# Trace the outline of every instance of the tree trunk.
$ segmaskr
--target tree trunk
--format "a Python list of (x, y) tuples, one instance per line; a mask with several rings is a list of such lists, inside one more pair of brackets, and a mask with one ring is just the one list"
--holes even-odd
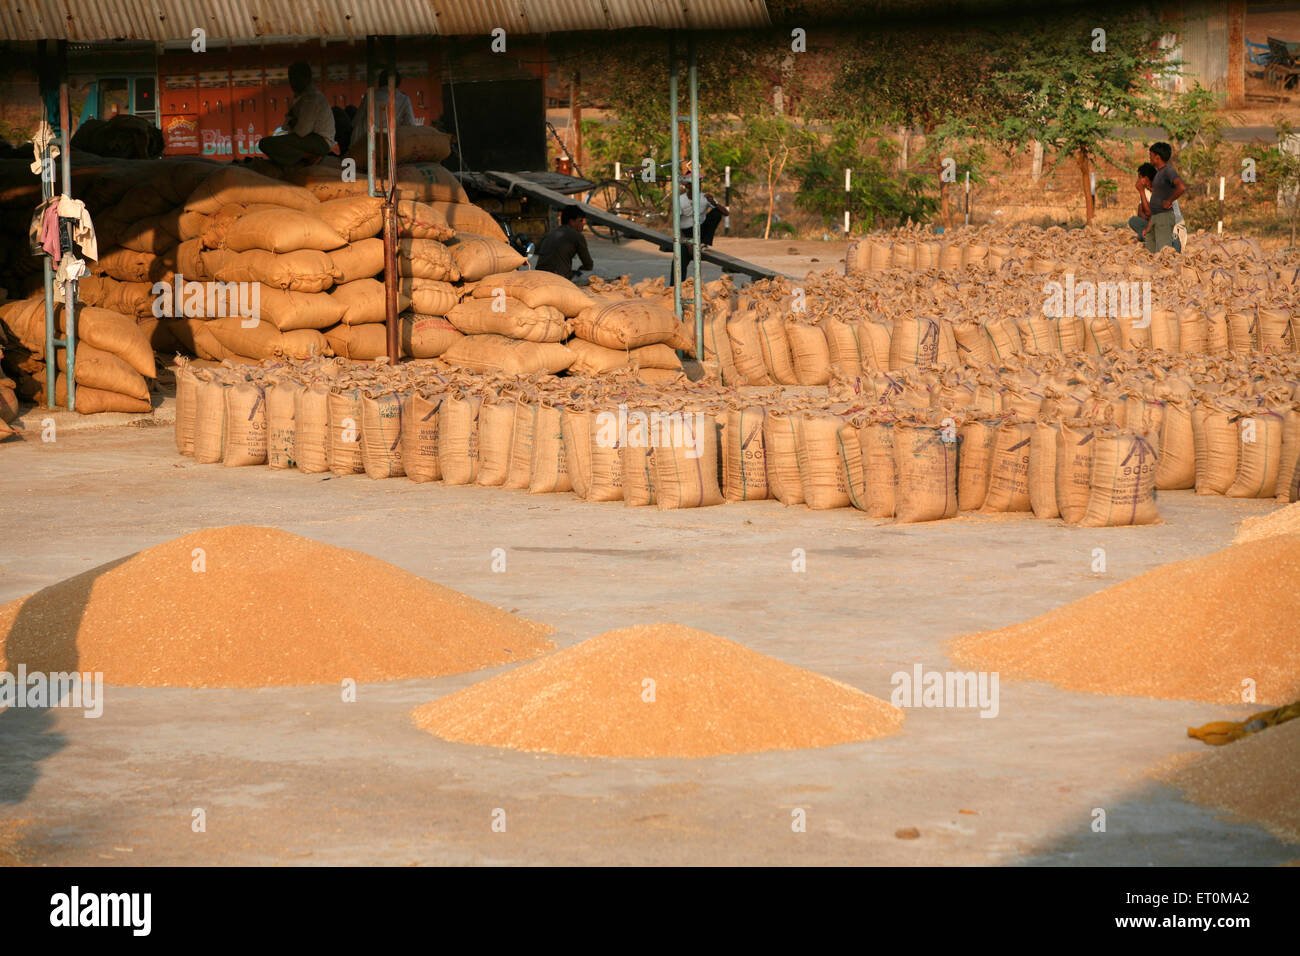
[(1031, 175), (1033, 182), (1038, 182), (1041, 176), (1044, 156), (1042, 142), (1034, 138), (1032, 142)]
[(1085, 149), (1080, 149), (1077, 154), (1081, 175), (1082, 187), (1085, 195), (1086, 223), (1092, 223), (1095, 212), (1094, 198), (1091, 188), (1091, 178), (1092, 166), (1089, 152)]
[(768, 196), (767, 215), (763, 239), (767, 240), (770, 236), (770, 232), (774, 211), (774, 179), (773, 172), (775, 161), (775, 156), (769, 158), (768, 165), (767, 190)]

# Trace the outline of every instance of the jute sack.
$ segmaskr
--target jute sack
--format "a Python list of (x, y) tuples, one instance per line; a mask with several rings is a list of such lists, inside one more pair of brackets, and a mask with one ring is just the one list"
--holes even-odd
[(526, 259), (507, 243), (496, 238), (458, 231), (454, 239), (450, 240), (447, 247), (462, 279), (466, 281), (477, 281), (494, 274), (511, 271), (527, 263)]
[[(426, 162), (440, 163), (450, 155), (452, 136), (432, 126), (396, 126), (394, 150), (399, 164)], [(382, 127), (376, 117), (375, 154), (386, 166), (389, 146), (387, 130)], [(367, 143), (363, 137), (349, 152), (347, 156), (356, 162), (356, 169), (366, 172), (369, 157)]]
[(314, 212), (321, 221), (348, 242), (354, 242), (379, 236), (383, 229), (383, 198), (362, 195), (335, 199), (321, 203)]
[(401, 425), (402, 460), (406, 477), (416, 482), (429, 482), (439, 480), (442, 476), (439, 458), (439, 411), (444, 399), (442, 394), (427, 395), (417, 388), (407, 393), (402, 402)]
[(347, 245), (331, 251), (328, 255), (331, 264), (333, 279), (340, 284), (350, 283), (357, 280), (377, 277), (383, 272), (385, 267), (383, 243), (381, 239), (372, 238), (351, 242)]
[(461, 300), (457, 287), (447, 282), (417, 278), (403, 278), (399, 285), (399, 292), (410, 298), (412, 311), (422, 314), (444, 316)]
[(1094, 354), (1100, 355), (1111, 349), (1117, 349), (1121, 347), (1121, 339), (1119, 329), (1115, 320), (1107, 316), (1090, 317), (1084, 320), (1085, 338), (1085, 345), (1088, 351)]
[(862, 374), (862, 361), (858, 347), (858, 340), (854, 325), (831, 317), (825, 317), (819, 323), (827, 343), (830, 366), (849, 379)]
[(1003, 364), (1024, 350), (1018, 330), (1014, 322), (1010, 319), (991, 319), (984, 322), (984, 331), (989, 341), (990, 349), (996, 363)]
[(361, 401), (362, 417), (362, 434), (361, 447), (363, 467), (366, 475), (374, 480), (405, 475), (401, 444), (402, 430), (402, 416), (401, 396), (391, 391), (362, 393)]
[(543, 372), (555, 375), (572, 365), (573, 353), (560, 343), (535, 343), (493, 334), (464, 336), (440, 356), (446, 363), (479, 372), (496, 371), (514, 375), (525, 375)]
[(429, 204), (415, 200), (406, 199), (398, 201), (396, 208), (399, 235), (408, 238), (421, 238), (432, 239), (444, 242), (454, 237), (455, 233), (442, 213)]
[(322, 473), (330, 470), (327, 451), (329, 440), (329, 402), (330, 394), (327, 386), (315, 382), (295, 394), (295, 405), (294, 460), (299, 471), (310, 474)]
[(1230, 351), (1230, 340), (1227, 311), (1221, 307), (1215, 307), (1205, 311), (1205, 327), (1206, 331), (1205, 352), (1210, 355), (1228, 355)]
[(151, 284), (146, 282), (136, 283), (119, 282), (105, 277), (86, 275), (78, 283), (78, 299), (87, 306), (100, 308), (117, 314), (131, 316), (143, 316), (152, 314), (153, 305), (155, 300)]
[(799, 385), (806, 386), (824, 385), (830, 382), (831, 352), (828, 336), (822, 327), (794, 322), (787, 322), (786, 329), (795, 376)]
[(490, 333), (533, 342), (562, 342), (569, 334), (568, 322), (557, 308), (545, 305), (532, 308), (517, 300), (503, 295), (499, 298), (469, 298), (448, 311), (446, 319), (461, 332), (467, 334), (479, 334)]
[(545, 271), (528, 270), (524, 271), (501, 271), (483, 276), (472, 294), (474, 298), (485, 299), (497, 298), (499, 294), (518, 301), (531, 308), (549, 306), (557, 309), (566, 317), (573, 318), (594, 304), (592, 298), (567, 278)]
[(562, 433), (572, 490), (578, 497), (585, 499), (591, 486), (591, 438), (595, 415), (591, 410), (567, 407), (562, 410), (561, 421)]
[(868, 502), (865, 469), (861, 453), (861, 426), (846, 420), (837, 431), (837, 447), (845, 474), (850, 503), (855, 509), (866, 512), (868, 508)]
[(1284, 436), (1284, 418), (1282, 414), (1270, 409), (1260, 408), (1251, 410), (1237, 422), (1240, 442), (1236, 474), (1234, 480), (1225, 492), (1226, 497), (1239, 498), (1272, 498), (1276, 495), (1278, 477), (1281, 465), (1281, 448)]
[(762, 439), (764, 446), (768, 488), (772, 496), (786, 506), (804, 503), (804, 496), (798, 464), (797, 439), (797, 429), (792, 412), (769, 409), (763, 423)]
[(855, 326), (862, 367), (864, 374), (869, 370), (887, 371), (889, 366), (889, 356), (892, 345), (892, 331), (881, 322), (857, 322)]
[(858, 429), (858, 434), (866, 493), (867, 515), (874, 518), (891, 518), (895, 515), (898, 483), (898, 474), (894, 456), (894, 423), (870, 422)]
[(465, 204), (470, 202), (468, 195), (456, 175), (438, 162), (422, 161), (399, 164), (397, 174), (399, 199), (411, 199), (427, 203), (435, 202)]
[(530, 494), (560, 493), (572, 490), (562, 424), (562, 413), (560, 408), (540, 403), (536, 406), (533, 429), (533, 456), (528, 490)]
[(1171, 310), (1163, 309), (1153, 309), (1151, 313), (1151, 344), (1153, 348), (1171, 352), (1180, 352), (1180, 326), (1176, 313)]
[(1171, 400), (1166, 403), (1159, 431), (1159, 443), (1155, 485), (1158, 490), (1190, 489), (1195, 487), (1196, 475), (1196, 450), (1191, 410), (1186, 402), (1179, 400)]
[(232, 224), (226, 232), (224, 248), (237, 252), (260, 249), (276, 253), (286, 253), (304, 249), (313, 249), (327, 252), (345, 245), (347, 239), (314, 215), (293, 210), (269, 209), (247, 213)]
[(99, 259), (90, 264), (90, 274), (105, 276), (121, 281), (138, 282), (152, 282), (164, 280), (176, 270), (180, 246), (161, 255), (124, 248), (114, 248), (102, 253)]
[[(147, 403), (151, 402), (149, 388), (146, 380), (124, 360), (116, 355), (95, 348), (83, 342), (76, 350), (76, 369), (75, 380), (78, 385), (123, 395)], [(60, 372), (67, 372), (67, 352), (59, 346), (56, 350), (57, 358), (57, 367)]]
[(445, 318), (439, 315), (428, 315), (410, 311), (401, 315), (401, 344), (403, 353), (412, 357), (424, 359), (437, 357), (441, 355), (462, 338), (463, 334), (458, 330)]
[(502, 487), (509, 489), (526, 490), (530, 487), (536, 417), (539, 406), (534, 398), (532, 402), (519, 401), (515, 404), (514, 419), (509, 448), (507, 473)]
[[(214, 279), (216, 274), (215, 270), (210, 272), (204, 262), (204, 253), (198, 239), (181, 242), (173, 252), (175, 260), (174, 271), (190, 279), (199, 280), (209, 280)], [(165, 279), (165, 275), (157, 278)]]
[(475, 483), (478, 475), (479, 449), (479, 417), (482, 404), (481, 395), (449, 395), (444, 399), (439, 413), (438, 456), (444, 483), (450, 485), (467, 485)]
[(896, 499), (896, 520), (901, 523), (921, 522), (955, 517), (958, 511), (956, 482), (957, 466), (957, 442), (943, 440), (944, 428), (899, 423), (894, 426), (894, 449), (898, 480)]
[(507, 237), (499, 224), (485, 209), (471, 203), (458, 202), (433, 201), (428, 204), (436, 211), (442, 214), (451, 228), (458, 234), (463, 232), (485, 237), (498, 239), (503, 242), (507, 241)]
[(284, 332), (302, 329), (324, 330), (338, 324), (342, 320), (346, 307), (344, 299), (334, 299), (331, 292), (310, 293), (284, 290), (263, 286), (260, 292), (259, 313), (260, 320), (270, 324)]
[(626, 506), (649, 506), (656, 503), (656, 484), (654, 470), (654, 449), (651, 445), (650, 413), (657, 414), (657, 410), (647, 409), (632, 409), (628, 411), (627, 442), (623, 450), (622, 460), (623, 468), (623, 499)]
[(987, 513), (1026, 512), (1031, 510), (1029, 482), (1030, 445), (1034, 429), (1034, 424), (1005, 421), (998, 426), (990, 474), (989, 490), (981, 510)]
[(1058, 436), (1056, 484), (1056, 497), (1061, 516), (1067, 523), (1079, 523), (1087, 508), (1097, 429), (1093, 427), (1062, 424)]
[(360, 387), (343, 384), (331, 388), (328, 400), (329, 426), (327, 451), (330, 471), (338, 477), (364, 472), (364, 464), (361, 448), (361, 432), (363, 425), (362, 394)]
[(1239, 443), (1237, 417), (1233, 412), (1210, 401), (1201, 401), (1192, 410), (1192, 419), (1196, 467), (1195, 491), (1199, 495), (1224, 494), (1236, 479)]
[(589, 442), (590, 482), (585, 498), (589, 501), (621, 501), (623, 496), (623, 455), (625, 448), (625, 435), (620, 433), (620, 410), (615, 407), (598, 408), (591, 417), (591, 430)]
[(325, 340), (334, 355), (354, 361), (370, 361), (387, 354), (387, 326), (381, 322), (360, 325), (338, 325), (325, 332)]
[(953, 331), (957, 347), (960, 363), (967, 366), (978, 367), (993, 363), (993, 356), (989, 341), (985, 335), (982, 324), (976, 319), (971, 318), (954, 324)]
[(826, 510), (850, 506), (848, 479), (839, 447), (839, 431), (844, 422), (836, 415), (809, 413), (795, 417), (796, 435), (796, 459), (806, 504), (813, 510)]
[(268, 431), (267, 410), (264, 392), (260, 385), (252, 382), (238, 382), (225, 389), (226, 413), (227, 426), (223, 452), (223, 461), (226, 466), (244, 466), (266, 464), (268, 455)]
[(230, 164), (222, 166), (206, 178), (190, 195), (183, 206), (185, 210), (210, 215), (226, 205), (234, 203), (268, 203), (306, 211), (315, 210), (320, 202), (307, 190), (260, 174), (242, 165)]
[(200, 378), (196, 392), (194, 454), (197, 463), (214, 464), (222, 460), (224, 448), (226, 427), (226, 406), (224, 393), (227, 386), (221, 380)]
[(724, 451), (726, 462), (724, 469), (724, 495), (728, 501), (762, 500), (770, 497), (763, 434), (766, 410), (761, 404), (746, 407), (727, 408), (724, 432)]
[(320, 332), (313, 329), (300, 329), (282, 333), (269, 322), (258, 322), (250, 328), (244, 328), (244, 321), (238, 317), (229, 317), (206, 322), (207, 328), (228, 353), (260, 361), (282, 355), (299, 359), (326, 354), (329, 350), (328, 341)]
[(182, 211), (177, 220), (178, 233), (182, 244), (199, 239), (209, 217), (201, 213), (186, 211)]
[(1257, 343), (1257, 321), (1254, 312), (1232, 310), (1227, 313), (1226, 318), (1228, 329), (1229, 351), (1235, 355), (1248, 355), (1255, 350)]
[(461, 279), (460, 273), (447, 247), (434, 239), (399, 239), (397, 251), (398, 271), (401, 276), (453, 282)]
[(1259, 350), (1266, 353), (1273, 352), (1292, 353), (1298, 349), (1292, 324), (1293, 313), (1286, 310), (1259, 306), (1257, 313), (1257, 333)]
[(1179, 350), (1185, 354), (1205, 354), (1208, 350), (1208, 325), (1206, 315), (1203, 311), (1195, 307), (1185, 307), (1175, 312), (1179, 327)]
[[(86, 386), (78, 386), (76, 394), (76, 411), (80, 414), (96, 414), (104, 412), (135, 413), (141, 414), (152, 412), (152, 402), (126, 395)], [(67, 377), (61, 372), (56, 379), (55, 405), (66, 407), (67, 395)], [(33, 399), (36, 404), (46, 404), (46, 390), (43, 380), (37, 388)]]
[(646, 299), (628, 299), (609, 302), (599, 302), (583, 310), (572, 322), (573, 334), (587, 341), (612, 349), (629, 349), (659, 343), (681, 348), (681, 330), (673, 312), (659, 303)]
[(474, 483), (483, 486), (499, 486), (504, 483), (509, 469), (512, 436), (515, 417), (515, 402), (503, 401), (499, 403), (484, 402), (478, 415), (479, 435), (479, 462), (478, 473)]
[(1079, 524), (1083, 527), (1101, 527), (1151, 524), (1159, 520), (1154, 479), (1157, 454), (1145, 434), (1107, 429), (1096, 437), (1087, 508)]
[[(386, 291), (384, 283), (373, 279), (360, 279), (335, 286), (330, 295), (343, 309), (341, 321), (347, 325), (360, 325), (386, 322)], [(397, 308), (399, 313), (410, 307), (410, 299), (402, 295), (399, 287), (397, 298)]]
[(1276, 499), (1283, 502), (1288, 502), (1300, 499), (1300, 406), (1292, 405), (1284, 414), (1283, 436), (1281, 445), (1279, 470), (1276, 486)]
[(280, 255), (262, 250), (252, 250), (237, 254), (222, 266), (216, 275), (217, 280), (223, 282), (256, 282), (276, 288), (314, 294), (328, 289), (334, 284), (334, 265), (329, 254), (315, 250), (301, 250)]
[(224, 206), (215, 213), (206, 217), (199, 236), (201, 247), (208, 251), (221, 250), (233, 255), (235, 251), (226, 249), (226, 238), (229, 230), (249, 214), (259, 212), (283, 212), (288, 213), (296, 211), (285, 207), (262, 203), (254, 204), (231, 204)]
[(780, 313), (771, 313), (759, 321), (759, 341), (764, 364), (769, 374), (779, 383), (785, 385), (797, 385), (798, 381), (794, 367), (784, 320)]
[(726, 324), (727, 336), (731, 346), (734, 366), (741, 384), (754, 385), (769, 385), (775, 383), (768, 373), (763, 359), (761, 345), (761, 333), (756, 315), (750, 311), (743, 311), (735, 314)]
[(179, 222), (180, 210), (174, 210), (166, 213), (147, 217), (128, 224), (117, 237), (117, 244), (124, 248), (154, 255), (163, 254), (179, 244)]
[(708, 377), (724, 385), (733, 386), (744, 384), (744, 380), (736, 369), (733, 350), (727, 331), (727, 315), (729, 310), (716, 308), (706, 312), (703, 328), (703, 355), (700, 360)]
[(267, 419), (267, 465), (273, 469), (290, 469), (296, 466), (295, 454), (296, 434), (295, 411), (298, 394), (305, 389), (301, 384), (287, 380), (273, 382), (265, 388)]
[(679, 422), (674, 420), (672, 429), (659, 428), (651, 437), (653, 443), (654, 489), (655, 503), (660, 510), (702, 507), (722, 504), (724, 500), (719, 486), (718, 465), (719, 450), (717, 421), (714, 416), (699, 409), (681, 409)]
[(1047, 519), (1060, 517), (1060, 512), (1056, 497), (1056, 460), (1058, 443), (1059, 425), (1048, 423), (1038, 423), (1034, 428), (1030, 443), (1030, 456), (1028, 476), (1030, 506), (1035, 518)]
[(939, 361), (940, 324), (929, 317), (903, 316), (895, 321), (891, 339), (888, 368), (892, 371), (916, 365), (932, 365)]
[(228, 354), (207, 328), (207, 323), (201, 320), (173, 319), (166, 322), (169, 331), (185, 350), (204, 360), (220, 361)]
[(988, 493), (998, 432), (997, 424), (977, 420), (964, 423), (959, 429), (958, 474), (957, 482), (959, 511), (978, 510), (984, 506)]
[(182, 455), (194, 456), (194, 444), (197, 380), (194, 373), (185, 361), (176, 371), (176, 406), (175, 435), (177, 451)]

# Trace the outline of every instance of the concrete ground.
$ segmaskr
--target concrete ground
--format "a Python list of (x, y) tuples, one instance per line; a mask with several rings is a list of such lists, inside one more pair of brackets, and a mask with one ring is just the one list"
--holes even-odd
[[(1298, 860), (1300, 851), (1249, 822), (1224, 819), (1154, 780), (1149, 770), (1172, 756), (1205, 750), (1184, 728), (1246, 711), (1192, 703), (1072, 693), (1046, 685), (1004, 682), (995, 720), (971, 710), (912, 709), (897, 736), (826, 749), (704, 759), (614, 760), (544, 756), (447, 743), (415, 729), (408, 716), (414, 706), (500, 672), (496, 669), (436, 680), (361, 686), (357, 703), (342, 704), (337, 687), (229, 691), (111, 688), (100, 720), (66, 710), (0, 712), (0, 858), (38, 864), (569, 864), (722, 863), (1268, 865)], [(888, 699), (895, 671), (947, 667), (946, 640), (1030, 617), (1166, 562), (1204, 554), (1229, 544), (1240, 519), (1271, 509), (1272, 503), (1161, 495), (1162, 525), (1085, 531), (1027, 517), (974, 517), (907, 527), (873, 521), (854, 511), (815, 512), (763, 502), (667, 513), (551, 495), (198, 465), (177, 455), (167, 426), (66, 430), (54, 444), (34, 438), (0, 447), (0, 501), (7, 503), (0, 547), (0, 602), (199, 528), (240, 523), (269, 525), (368, 554), (555, 628), (561, 646), (628, 624), (671, 621), (699, 627)], [(1106, 548), (1108, 573), (1092, 573), (1093, 547)], [(507, 551), (507, 571), (490, 572), (491, 550)], [(1107, 811), (1107, 832), (1091, 832), (1094, 808)], [(791, 570), (796, 547), (807, 551), (807, 571)], [(206, 833), (191, 831), (196, 808), (206, 811)], [(806, 833), (791, 830), (795, 810), (806, 812)], [(491, 829), (498, 808), (506, 812), (506, 832)], [(912, 826), (920, 838), (895, 837)]]

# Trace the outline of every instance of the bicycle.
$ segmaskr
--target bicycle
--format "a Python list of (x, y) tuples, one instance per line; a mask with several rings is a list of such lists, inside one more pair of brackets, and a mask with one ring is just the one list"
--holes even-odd
[[(633, 167), (624, 178), (611, 178), (597, 182), (584, 198), (586, 203), (608, 211), (620, 217), (653, 228), (663, 229), (671, 217), (671, 207), (667, 193), (671, 179), (658, 180), (651, 183), (644, 182), (639, 175), (639, 167)], [(597, 238), (617, 240), (620, 234), (616, 227), (592, 221), (588, 223), (588, 227)], [(657, 164), (656, 170), (671, 170), (672, 162)]]

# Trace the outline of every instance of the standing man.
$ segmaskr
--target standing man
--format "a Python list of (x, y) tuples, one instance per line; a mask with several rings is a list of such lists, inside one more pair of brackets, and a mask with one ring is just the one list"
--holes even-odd
[(573, 257), (578, 256), (584, 270), (591, 271), (594, 266), (583, 232), (587, 219), (578, 205), (568, 205), (561, 212), (560, 225), (545, 236), (539, 246), (536, 270), (554, 273), (568, 279), (573, 277)]
[(1172, 150), (1168, 143), (1156, 142), (1149, 147), (1149, 160), (1157, 172), (1151, 181), (1151, 195), (1149, 205), (1150, 217), (1143, 234), (1144, 245), (1148, 252), (1155, 254), (1165, 247), (1174, 245), (1174, 230), (1176, 219), (1173, 209), (1174, 204), (1187, 188), (1171, 162)]
[[(380, 71), (378, 82), (378, 89), (375, 95), (375, 127), (377, 133), (386, 133), (387, 125), (388, 69)], [(394, 74), (396, 111), (395, 122), (396, 127), (417, 125), (411, 100), (406, 94), (400, 91), (401, 74)], [(368, 113), (367, 98), (372, 94), (369, 90), (361, 99), (357, 114), (361, 119), (353, 130), (351, 148), (364, 148), (367, 134), (366, 119)]]
[[(724, 216), (729, 215), (728, 208), (719, 203), (711, 194), (702, 193), (701, 198), (709, 207), (701, 222), (693, 203), (691, 191), (692, 177), (686, 176), (681, 181), (681, 189), (678, 199), (680, 211), (680, 223), (683, 243), (689, 245), (690, 259), (683, 258), (682, 268), (684, 279), (688, 277), (687, 270), (693, 268), (694, 258), (697, 254), (697, 245), (712, 246), (716, 231)], [(667, 283), (670, 288), (674, 283), (673, 271), (671, 265)]]
[[(1129, 225), (1134, 230), (1139, 242), (1144, 241), (1144, 235), (1151, 216), (1150, 200), (1151, 196), (1151, 184), (1157, 173), (1156, 167), (1149, 162), (1141, 164), (1138, 168), (1135, 186), (1139, 197), (1139, 203), (1136, 215), (1130, 218)], [(1172, 207), (1175, 223), (1173, 245), (1176, 251), (1181, 252), (1182, 248), (1179, 232), (1186, 231), (1178, 200), (1174, 200)]]
[(288, 70), (289, 84), (295, 95), (282, 125), (285, 133), (261, 138), (257, 148), (278, 166), (310, 165), (331, 152), (335, 134), (335, 126), (332, 110), (327, 98), (312, 83), (311, 65), (300, 61), (291, 65)]

